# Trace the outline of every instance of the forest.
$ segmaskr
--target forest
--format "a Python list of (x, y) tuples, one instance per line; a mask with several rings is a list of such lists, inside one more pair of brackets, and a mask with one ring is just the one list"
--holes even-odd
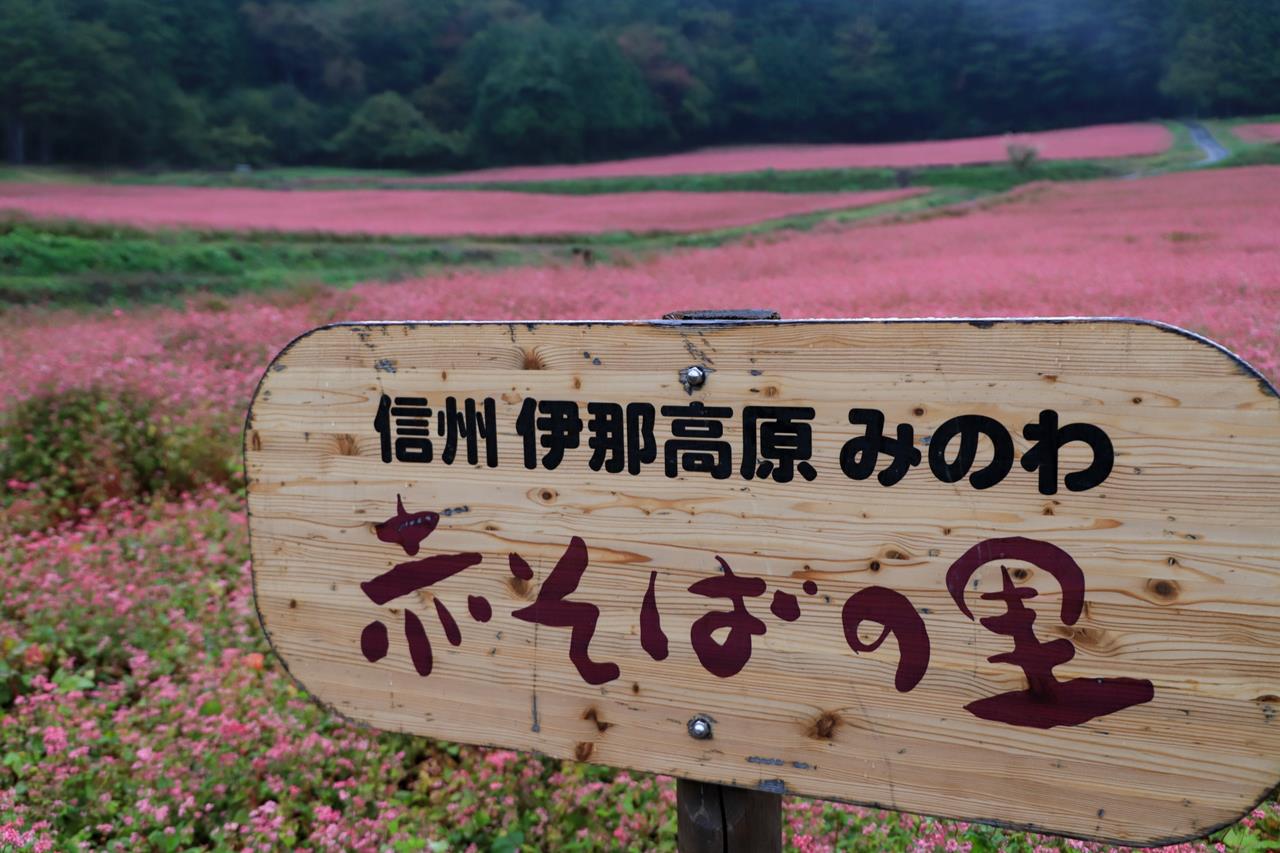
[(614, 0), (182, 0), (0, 0), (0, 110), (9, 162), (53, 162), (152, 168), (323, 164), (444, 170), (511, 163), (574, 162), (730, 143), (860, 141), (942, 138), (1179, 115), (1257, 114), (1280, 111), (1280, 4), (1275, 0)]

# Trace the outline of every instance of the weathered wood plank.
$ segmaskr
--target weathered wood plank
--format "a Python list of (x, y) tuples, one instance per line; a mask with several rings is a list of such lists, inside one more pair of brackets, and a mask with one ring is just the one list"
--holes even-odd
[(778, 853), (782, 850), (781, 799), (779, 794), (725, 786), (680, 778), (677, 787), (677, 813), (678, 851), (685, 853)]
[[(321, 701), (344, 715), (385, 728), (706, 780), (1130, 842), (1194, 837), (1241, 815), (1280, 779), (1280, 402), (1265, 381), (1223, 351), (1163, 326), (1122, 322), (874, 322), (683, 324), (377, 324), (328, 327), (298, 339), (265, 374), (246, 425), (246, 448), (256, 598), (265, 629), (290, 672)], [(1001, 593), (1003, 564), (1014, 590), (1031, 590), (1037, 641), (1067, 640), (1075, 655), (1052, 668), (1053, 679), (1149, 683), (1150, 697), (1078, 723), (1041, 728), (980, 717), (965, 706), (1028, 687), (1022, 667), (991, 659), (1018, 647), (981, 624), (1015, 606)], [(1041, 494), (1037, 473), (1018, 463), (1036, 443), (1022, 434), (1047, 409), (1104, 431), (1114, 449), (1114, 468), (1092, 489)], [(694, 624), (733, 602), (689, 591), (699, 581), (722, 576), (718, 556), (741, 578), (760, 578), (767, 592), (743, 602), (762, 627), (740, 672), (717, 677), (691, 646)], [(846, 634), (845, 601), (869, 587), (891, 590), (906, 598), (928, 635), (928, 669), (905, 693), (897, 683), (902, 645), (893, 634), (877, 650), (855, 653)], [(940, 481), (929, 466), (929, 441), (945, 423), (961, 415), (983, 415), (1008, 429), (1015, 461), (991, 489)], [(812, 480), (741, 476), (744, 406), (810, 407)], [(617, 664), (617, 676), (589, 684), (570, 660), (570, 629), (513, 617), (531, 605), (576, 535), (586, 543), (587, 568), (566, 600), (599, 606), (589, 661)], [(591, 469), (589, 402), (655, 404), (656, 459), (634, 474)], [(672, 420), (659, 409), (696, 402), (734, 409), (722, 428), (734, 456), (729, 478), (663, 467)], [(842, 447), (866, 429), (848, 421), (851, 407), (883, 411), (886, 436), (908, 423), (923, 460), (892, 486), (847, 477), (840, 464)], [(1080, 616), (1070, 622), (1061, 571), (1011, 557), (984, 564), (965, 584), (966, 617), (947, 588), (947, 571), (978, 542), (1012, 537), (1051, 543), (1077, 563), (1083, 575)], [(525, 467), (518, 417), (528, 398), (578, 403), (582, 435), (555, 469)], [(452, 464), (442, 464), (437, 412), (447, 398), (493, 400), (498, 467), (466, 464), (464, 439)], [(433, 462), (385, 461), (374, 421), (382, 394), (430, 400)], [(478, 564), (407, 595), (376, 604), (360, 585), (409, 561), (460, 553), (477, 553)], [(438, 525), (413, 556), (374, 528), (397, 514), (397, 494), (407, 513), (438, 512)], [(650, 579), (668, 654), (656, 660), (640, 619)], [(407, 645), (407, 619), (421, 620), (432, 651), (432, 672), (421, 677)], [(373, 663), (362, 652), (362, 631), (376, 621), (386, 626), (388, 650)], [(1060, 475), (1088, 467), (1093, 452), (1077, 441), (1060, 451)], [(696, 363), (710, 370), (706, 386), (686, 394), (678, 371)], [(715, 719), (714, 738), (697, 742), (685, 730), (695, 713)], [(461, 642), (450, 643), (436, 601), (456, 619)], [(483, 622), (468, 608), (470, 596), (484, 597), (493, 615)], [(854, 632), (865, 647), (883, 630), (872, 620)], [(513, 576), (511, 553), (527, 561), (531, 578)], [(992, 459), (986, 438), (979, 441), (974, 471)], [(801, 616), (784, 620), (791, 595)]]

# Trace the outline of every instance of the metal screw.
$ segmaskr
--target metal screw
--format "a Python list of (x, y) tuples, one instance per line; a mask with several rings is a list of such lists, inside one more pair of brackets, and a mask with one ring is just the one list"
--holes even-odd
[(687, 727), (689, 735), (695, 739), (701, 740), (710, 739), (712, 736), (712, 723), (710, 719), (703, 715), (696, 715), (688, 721)]
[(694, 365), (687, 368), (684, 373), (684, 381), (689, 387), (694, 388), (700, 387), (706, 382), (707, 374), (706, 370), (702, 366)]

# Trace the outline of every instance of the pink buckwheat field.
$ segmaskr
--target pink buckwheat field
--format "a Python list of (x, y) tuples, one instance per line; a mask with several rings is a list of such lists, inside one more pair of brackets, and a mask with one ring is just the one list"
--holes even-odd
[[(1280, 167), (1256, 167), (1076, 184), (1033, 183), (1003, 195), (929, 213), (769, 234), (713, 247), (627, 254), (591, 266), (572, 261), (504, 269), (462, 269), (391, 283), (189, 301), (186, 305), (84, 310), (12, 309), (0, 317), (0, 397), (10, 424), (4, 451), (28, 467), (9, 466), (0, 594), (0, 719), (3, 723), (0, 849), (488, 849), (489, 839), (508, 838), (537, 849), (648, 849), (672, 847), (674, 780), (518, 754), (374, 733), (339, 721), (298, 693), (264, 644), (253, 613), (244, 515), (235, 460), (244, 411), (265, 364), (291, 337), (325, 321), (399, 319), (632, 319), (700, 306), (770, 307), (787, 317), (1133, 315), (1177, 324), (1232, 347), (1268, 376), (1280, 375)], [(3, 199), (27, 199), (37, 213), (114, 218), (150, 225), (195, 222), (220, 228), (448, 228), (448, 214), (415, 226), (391, 208), (372, 220), (339, 203), (269, 207), (244, 191), (202, 192), (171, 205), (174, 191), (41, 191), (9, 187)], [(803, 799), (786, 800), (788, 850), (1111, 850), (1102, 845)], [(1246, 818), (1239, 833), (1274, 833), (1280, 813), (1269, 801)], [(778, 212), (730, 199), (709, 221)], [(533, 221), (536, 229), (598, 223), (595, 213)], [(1243, 850), (1215, 840), (1166, 850)], [(462, 211), (463, 229), (485, 228), (475, 211)], [(646, 222), (652, 228), (665, 200), (656, 199)]]
[(285, 192), (267, 190), (180, 187), (0, 184), (0, 210), (10, 209), (37, 216), (133, 225), (150, 228), (184, 226), (223, 230), (275, 231), (432, 236), (545, 236), (622, 231), (641, 233), (691, 231), (739, 226), (795, 215), (880, 204), (915, 195), (919, 189), (835, 194), (721, 193), (656, 193), (573, 196), (494, 192), (416, 192), (384, 190)]
[(1250, 142), (1280, 142), (1280, 122), (1271, 122), (1269, 123), (1252, 123), (1236, 125), (1232, 128), (1232, 132), (1242, 140)]
[[(675, 780), (507, 751), (384, 734), (341, 721), (300, 693), (269, 649), (254, 614), (239, 456), (245, 412), (256, 383), (273, 355), (298, 334), (327, 321), (365, 320), (654, 318), (677, 308), (770, 308), (786, 317), (990, 317), (1102, 315), (1146, 318), (1179, 325), (1231, 347), (1272, 380), (1280, 378), (1280, 166), (1255, 166), (1077, 183), (1027, 183), (1010, 192), (924, 212), (894, 213), (852, 224), (824, 222), (806, 231), (777, 230), (703, 248), (620, 248), (592, 264), (570, 256), (534, 265), (432, 271), (402, 280), (194, 297), (179, 304), (118, 304), (72, 308), (8, 307), (0, 315), (0, 448), (6, 459), (0, 555), (0, 850), (671, 850), (675, 846)], [(807, 197), (646, 195), (643, 199), (392, 191), (341, 193), (0, 184), (0, 206), (51, 216), (162, 226), (433, 235), (695, 230), (899, 199), (894, 192)], [(1109, 845), (790, 797), (784, 802), (784, 844), (795, 851), (1104, 851)], [(871, 145), (848, 149), (686, 154), (662, 164), (663, 173), (891, 163)], [(1168, 141), (1161, 126), (1122, 125), (1040, 137), (1047, 157), (1128, 156), (1160, 150)], [(1268, 799), (1225, 836), (1163, 848), (1172, 851), (1262, 850), (1245, 844), (1280, 832), (1280, 809)], [(1000, 138), (922, 145), (893, 162), (968, 162), (1003, 156)], [(625, 162), (598, 167), (563, 167), (555, 176), (635, 174)], [(547, 177), (547, 170), (486, 172), (485, 177)]]
[(706, 150), (664, 156), (567, 166), (508, 167), (461, 173), (442, 178), (424, 179), (442, 183), (501, 181), (558, 180), (644, 176), (741, 173), (771, 170), (782, 171), (893, 167), (899, 168), (1004, 162), (1010, 142), (1034, 146), (1044, 160), (1134, 157), (1162, 153), (1173, 141), (1168, 129), (1158, 123), (1097, 126), (1035, 133), (957, 139), (932, 142), (878, 144), (762, 146)]

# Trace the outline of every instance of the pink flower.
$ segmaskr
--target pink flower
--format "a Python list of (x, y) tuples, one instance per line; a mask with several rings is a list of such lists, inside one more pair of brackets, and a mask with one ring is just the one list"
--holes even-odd
[(485, 763), (502, 771), (509, 764), (519, 758), (518, 754), (511, 751), (496, 750), (488, 753), (485, 757)]
[(68, 741), (65, 730), (59, 726), (46, 726), (43, 731), (43, 744), (46, 755), (55, 756), (67, 749)]

